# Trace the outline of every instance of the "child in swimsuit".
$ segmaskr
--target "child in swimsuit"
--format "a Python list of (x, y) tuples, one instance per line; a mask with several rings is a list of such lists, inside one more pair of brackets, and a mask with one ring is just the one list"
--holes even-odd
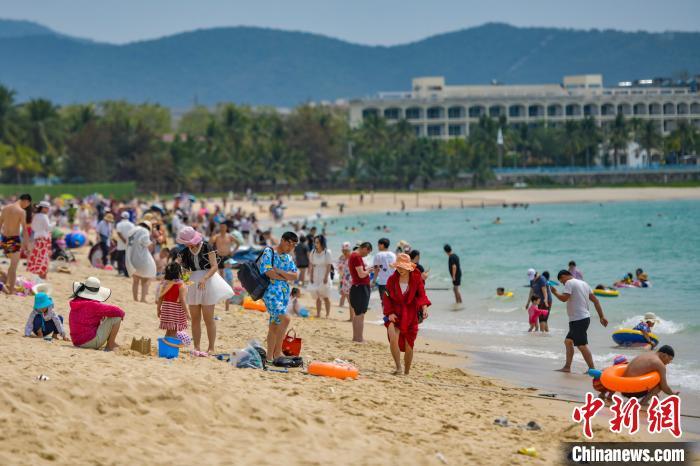
[(531, 299), (531, 305), (528, 309), (529, 321), (530, 326), (528, 332), (539, 331), (539, 315), (547, 316), (549, 312), (548, 310), (539, 308), (540, 302), (540, 298), (537, 296), (533, 296)]
[(175, 262), (171, 262), (166, 266), (164, 280), (158, 292), (157, 307), (157, 314), (160, 320), (160, 329), (166, 330), (165, 336), (170, 337), (175, 337), (178, 332), (186, 330), (188, 326), (188, 320), (192, 320), (187, 306), (186, 295), (187, 289), (182, 280), (182, 269), (179, 263)]

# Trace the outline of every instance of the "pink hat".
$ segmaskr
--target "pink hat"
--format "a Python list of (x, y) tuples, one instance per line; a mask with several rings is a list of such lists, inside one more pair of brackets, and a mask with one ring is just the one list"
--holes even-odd
[(193, 228), (188, 226), (182, 228), (179, 232), (177, 236), (176, 242), (187, 246), (196, 245), (202, 242), (202, 235)]

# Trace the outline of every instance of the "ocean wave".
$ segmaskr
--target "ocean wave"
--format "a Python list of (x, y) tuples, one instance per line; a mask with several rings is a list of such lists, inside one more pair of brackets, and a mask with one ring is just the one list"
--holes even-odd
[(511, 313), (517, 311), (521, 309), (520, 307), (514, 307), (512, 308), (490, 308), (489, 307), (488, 312), (499, 313)]
[[(653, 328), (653, 333), (658, 334), (674, 334), (679, 333), (686, 329), (686, 325), (669, 320), (665, 320), (659, 317), (657, 322)], [(632, 328), (643, 320), (643, 315), (639, 315), (624, 320), (619, 328)]]
[[(448, 324), (430, 323), (427, 321), (421, 325), (421, 329), (450, 334), (474, 334), (485, 335), (508, 336), (524, 336), (528, 334), (528, 324), (526, 320), (520, 321), (503, 321), (481, 320), (470, 320), (459, 324)], [(550, 328), (549, 334), (562, 335), (565, 333), (563, 329), (554, 329)]]

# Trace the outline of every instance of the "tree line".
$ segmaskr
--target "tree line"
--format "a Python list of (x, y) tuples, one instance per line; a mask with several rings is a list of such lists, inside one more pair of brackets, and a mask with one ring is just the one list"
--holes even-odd
[(607, 128), (598, 127), (592, 118), (566, 122), (562, 127), (509, 126), (503, 117), (499, 120), (482, 117), (466, 138), (444, 140), (417, 137), (411, 125), (404, 120), (392, 125), (380, 117), (366, 119), (359, 128), (350, 128), (345, 110), (333, 107), (302, 105), (285, 114), (270, 108), (254, 108), (226, 103), (211, 109), (202, 106), (191, 109), (174, 123), (170, 109), (156, 104), (132, 104), (122, 101), (59, 106), (44, 98), (18, 103), (14, 91), (0, 84), (0, 181), (7, 183), (30, 183), (38, 177), (73, 182), (103, 182), (136, 181), (140, 190), (163, 192), (220, 192), (250, 188), (264, 190), (358, 188), (391, 189), (427, 188), (439, 182), (441, 186), (463, 185), (463, 177), (476, 187), (489, 182), (499, 158), (498, 131), (503, 130), (502, 162), (505, 167), (571, 166), (591, 166), (602, 152), (603, 165), (618, 165), (630, 141), (636, 141), (645, 150), (659, 154), (662, 164), (667, 154), (688, 154), (700, 151), (700, 134), (690, 122), (681, 121), (675, 130), (663, 137), (656, 123), (619, 115)]

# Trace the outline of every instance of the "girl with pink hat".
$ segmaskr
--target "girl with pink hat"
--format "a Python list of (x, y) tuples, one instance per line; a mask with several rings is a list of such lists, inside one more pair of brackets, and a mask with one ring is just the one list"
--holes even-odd
[(396, 270), (388, 279), (385, 292), (382, 296), (384, 319), (390, 344), (390, 348), (396, 367), (395, 374), (401, 374), (401, 358), (400, 353), (404, 351), (404, 374), (408, 375), (412, 364), (414, 344), (417, 336), (419, 324), (427, 317), (427, 309), (431, 304), (425, 292), (422, 276), (408, 254), (399, 253), (395, 262), (390, 265)]
[(192, 319), (192, 331), (195, 350), (200, 352), (201, 330), (201, 320), (204, 319), (209, 343), (206, 354), (214, 352), (216, 336), (216, 328), (214, 318), (214, 308), (216, 303), (231, 298), (234, 294), (232, 289), (218, 273), (218, 260), (215, 250), (208, 242), (204, 241), (202, 235), (191, 227), (186, 226), (179, 231), (176, 241), (185, 246), (177, 255), (183, 267), (191, 271), (190, 278), (191, 283), (187, 290), (187, 303)]

